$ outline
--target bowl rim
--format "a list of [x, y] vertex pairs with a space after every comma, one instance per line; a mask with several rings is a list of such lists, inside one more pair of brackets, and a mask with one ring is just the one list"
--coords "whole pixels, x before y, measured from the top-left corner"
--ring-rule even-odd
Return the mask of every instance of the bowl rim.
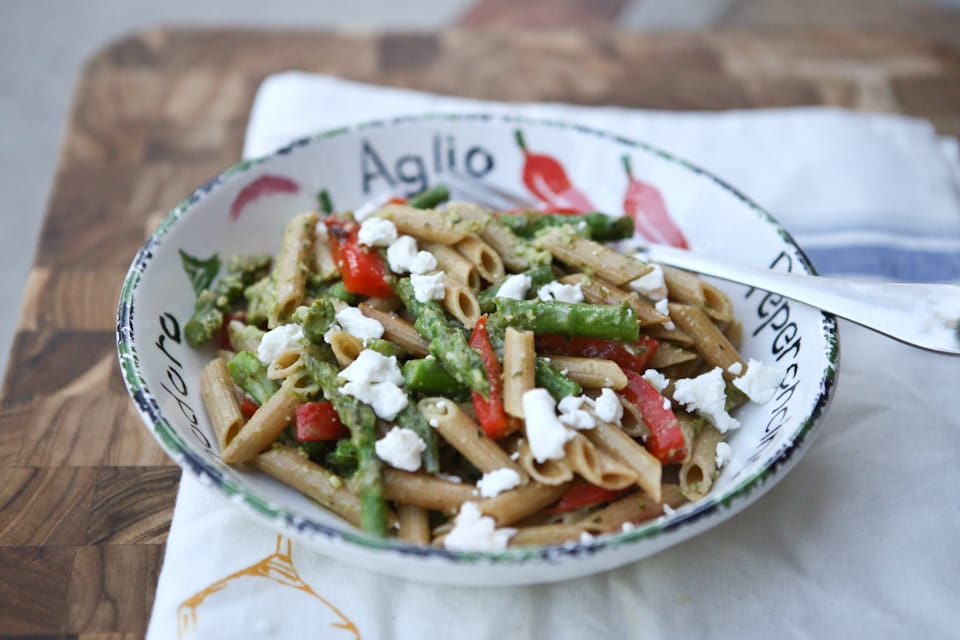
[[805, 252], [771, 214], [724, 180], [694, 164], [660, 148], [610, 132], [562, 120], [497, 113], [431, 113], [383, 118], [320, 131], [297, 139], [271, 153], [235, 163], [199, 187], [172, 209], [135, 255], [123, 282], [118, 305], [116, 327], [117, 351], [124, 382], [142, 420], [167, 454], [183, 468], [194, 474], [203, 484], [215, 486], [222, 494], [276, 525], [293, 529], [298, 534], [351, 544], [373, 552], [396, 552], [407, 556], [441, 559], [461, 564], [521, 565], [538, 560], [551, 562], [615, 550], [715, 519], [737, 503], [742, 510], [775, 485], [796, 462], [808, 441], [812, 440], [831, 401], [839, 366], [839, 339], [836, 318], [821, 311], [821, 330], [827, 345], [825, 365], [820, 375], [820, 389], [812, 408], [788, 442], [772, 455], [769, 463], [720, 495], [712, 495], [678, 509], [676, 514], [654, 518], [630, 530], [560, 545], [518, 547], [495, 551], [452, 551], [439, 547], [416, 545], [390, 538], [377, 538], [345, 524], [340, 528], [319, 522], [259, 496], [237, 479], [228, 477], [189, 445], [169, 423], [141, 373], [134, 326], [138, 286], [158, 247], [171, 228], [198, 202], [231, 179], [277, 157], [290, 154], [300, 148], [332, 138], [372, 129], [433, 122], [479, 122], [542, 126], [576, 131], [650, 153], [715, 182], [775, 229], [785, 244], [795, 251], [804, 269], [814, 276], [817, 272]]

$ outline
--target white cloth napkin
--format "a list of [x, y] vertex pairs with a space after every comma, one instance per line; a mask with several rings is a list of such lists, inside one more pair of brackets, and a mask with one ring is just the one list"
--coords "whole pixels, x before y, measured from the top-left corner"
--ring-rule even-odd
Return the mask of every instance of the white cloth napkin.
[[[960, 558], [956, 542], [960, 519], [960, 399], [955, 382], [960, 360], [915, 350], [842, 322], [840, 383], [818, 439], [799, 465], [774, 489], [744, 512], [703, 535], [636, 564], [596, 576], [546, 586], [497, 588], [435, 586], [379, 576], [327, 558], [298, 543], [289, 544], [187, 475], [183, 476], [148, 634], [151, 639], [294, 637], [430, 638], [739, 637], [955, 637], [960, 631]], [[816, 108], [724, 113], [673, 113], [552, 105], [488, 103], [357, 84], [322, 76], [286, 72], [266, 79], [257, 95], [247, 133], [245, 156], [262, 155], [305, 133], [346, 123], [410, 113], [493, 110], [577, 121], [662, 146], [727, 179], [771, 211], [797, 238], [822, 273], [909, 280], [960, 281], [960, 159], [955, 141], [940, 139], [928, 123], [908, 118]]]

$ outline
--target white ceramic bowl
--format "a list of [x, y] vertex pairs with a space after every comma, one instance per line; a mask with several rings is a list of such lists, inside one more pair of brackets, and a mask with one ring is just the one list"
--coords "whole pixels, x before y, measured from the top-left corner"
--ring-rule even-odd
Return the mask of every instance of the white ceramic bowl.
[[283, 224], [296, 212], [317, 208], [316, 193], [326, 189], [338, 211], [357, 207], [383, 191], [413, 192], [443, 179], [452, 166], [515, 193], [533, 194], [523, 180], [525, 154], [517, 144], [516, 131], [522, 130], [528, 152], [558, 158], [571, 182], [600, 210], [622, 214], [627, 181], [621, 158], [630, 157], [634, 176], [658, 187], [673, 218], [694, 250], [756, 266], [811, 274], [811, 264], [786, 231], [768, 214], [724, 182], [656, 148], [576, 125], [479, 114], [407, 117], [330, 131], [294, 142], [268, 157], [240, 163], [203, 185], [173, 210], [136, 256], [124, 283], [118, 314], [118, 351], [126, 383], [148, 429], [177, 463], [268, 525], [305, 540], [320, 552], [369, 569], [417, 580], [478, 585], [540, 583], [590, 574], [634, 562], [709, 529], [749, 505], [778, 481], [808, 449], [830, 398], [838, 363], [837, 331], [833, 317], [774, 295], [717, 282], [730, 295], [743, 326], [743, 354], [787, 371], [776, 397], [765, 405], [747, 405], [736, 413], [743, 426], [730, 437], [733, 454], [707, 498], [625, 532], [578, 544], [510, 549], [500, 552], [453, 552], [369, 537], [315, 505], [296, 491], [263, 475], [224, 465], [218, 457], [214, 437], [199, 396], [199, 374], [212, 352], [191, 350], [182, 339], [182, 328], [190, 315], [195, 296], [180, 264], [178, 249], [199, 257], [278, 251]]

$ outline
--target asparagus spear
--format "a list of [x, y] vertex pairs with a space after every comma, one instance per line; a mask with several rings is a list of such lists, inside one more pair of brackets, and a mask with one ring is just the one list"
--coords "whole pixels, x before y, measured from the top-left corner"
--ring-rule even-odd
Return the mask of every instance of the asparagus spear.
[[376, 416], [372, 408], [352, 397], [341, 393], [339, 389], [338, 374], [336, 367], [305, 352], [302, 357], [306, 370], [322, 389], [324, 395], [333, 405], [343, 423], [351, 431], [351, 440], [357, 449], [358, 467], [354, 478], [361, 500], [361, 521], [363, 530], [382, 536], [386, 536], [388, 526], [386, 505], [383, 492], [382, 479], [382, 466], [375, 452], [376, 430]]
[[261, 406], [280, 388], [277, 382], [267, 377], [267, 367], [251, 352], [244, 351], [237, 354], [228, 362], [228, 370], [235, 383]]
[[450, 397], [462, 395], [467, 389], [458, 382], [444, 369], [436, 358], [410, 359], [401, 365], [406, 387], [411, 391], [432, 394], [438, 394]]
[[411, 207], [422, 209], [430, 209], [434, 208], [443, 202], [449, 199], [450, 195], [447, 186], [441, 183], [423, 191], [417, 195], [409, 199], [407, 204]]
[[519, 236], [532, 239], [541, 229], [564, 225], [571, 225], [587, 237], [597, 241], [606, 242], [630, 238], [634, 232], [634, 224], [632, 218], [625, 216], [612, 216], [597, 212], [591, 212], [580, 214], [558, 214], [526, 212], [513, 214], [500, 214], [497, 219]]
[[496, 302], [501, 324], [534, 331], [536, 333], [550, 333], [563, 335], [610, 339], [625, 342], [636, 342], [639, 338], [639, 324], [635, 310], [625, 306], [615, 306], [535, 300], [516, 300], [497, 297]]
[[412, 315], [416, 318], [415, 329], [420, 336], [429, 341], [430, 353], [438, 359], [445, 370], [459, 383], [484, 396], [489, 393], [489, 384], [482, 360], [477, 352], [470, 347], [463, 332], [448, 322], [442, 309], [436, 301], [424, 303], [417, 301], [409, 278], [402, 278], [395, 285], [396, 292]]

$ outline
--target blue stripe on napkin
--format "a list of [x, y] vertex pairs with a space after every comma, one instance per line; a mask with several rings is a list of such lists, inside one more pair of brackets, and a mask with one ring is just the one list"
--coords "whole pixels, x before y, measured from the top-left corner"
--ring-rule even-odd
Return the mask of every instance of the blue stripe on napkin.
[[807, 246], [804, 250], [811, 260], [819, 273], [823, 275], [859, 275], [875, 277], [898, 281], [937, 282], [960, 281], [960, 251], [916, 250], [880, 245], [865, 245], [851, 246], [814, 247]]

